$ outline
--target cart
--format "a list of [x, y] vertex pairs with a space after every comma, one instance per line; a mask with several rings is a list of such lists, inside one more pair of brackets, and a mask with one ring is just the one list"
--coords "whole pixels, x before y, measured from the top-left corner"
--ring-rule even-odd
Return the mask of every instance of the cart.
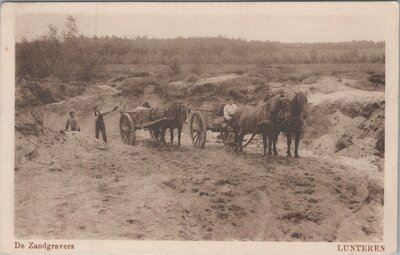
[[138, 108], [132, 111], [121, 111], [120, 121], [119, 123], [121, 139], [124, 144], [134, 145], [136, 140], [136, 136], [135, 132], [139, 129], [150, 130], [150, 134], [153, 138], [155, 131], [160, 125], [168, 119], [166, 118], [155, 119], [154, 108]]
[[221, 138], [224, 145], [230, 147], [234, 146], [234, 135], [233, 131], [229, 130], [229, 127], [223, 127], [222, 121], [217, 122], [215, 121], [223, 119], [223, 112], [222, 108], [218, 109], [200, 108], [193, 108], [190, 124], [190, 133], [193, 145], [196, 148], [204, 148], [206, 140], [206, 134], [208, 130], [212, 132], [217, 132], [221, 133]]

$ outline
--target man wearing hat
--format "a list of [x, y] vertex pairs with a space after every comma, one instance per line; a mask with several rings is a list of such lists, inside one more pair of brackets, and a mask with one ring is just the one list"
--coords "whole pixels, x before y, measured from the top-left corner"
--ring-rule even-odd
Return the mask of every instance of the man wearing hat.
[[232, 116], [238, 108], [236, 104], [234, 104], [234, 100], [233, 97], [229, 96], [227, 98], [228, 104], [226, 105], [225, 106], [223, 110], [224, 116], [225, 121], [230, 122], [232, 118]]
[[80, 131], [79, 122], [78, 124], [78, 120], [79, 119], [75, 118], [75, 114], [74, 110], [72, 110], [68, 113], [70, 114], [70, 118], [68, 119], [66, 124], [65, 128], [66, 132], [70, 126], [71, 130], [72, 131]]

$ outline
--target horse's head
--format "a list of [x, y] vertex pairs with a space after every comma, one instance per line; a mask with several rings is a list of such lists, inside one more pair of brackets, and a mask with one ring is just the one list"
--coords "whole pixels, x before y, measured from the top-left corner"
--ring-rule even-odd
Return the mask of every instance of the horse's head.
[[305, 93], [301, 92], [297, 92], [292, 102], [292, 113], [294, 118], [300, 118], [305, 119], [307, 116], [307, 112], [308, 100]]
[[190, 109], [186, 104], [182, 103], [180, 103], [179, 106], [179, 119], [180, 119], [186, 122], [188, 118], [189, 112], [190, 114]]
[[292, 108], [291, 101], [286, 97], [282, 96], [279, 100], [280, 100], [280, 104], [279, 108], [278, 117], [283, 119], [283, 121], [284, 121], [288, 120], [292, 118]]
[[274, 118], [278, 118], [286, 120], [291, 118], [292, 116], [291, 108], [291, 104], [290, 100], [286, 97], [281, 95], [282, 94], [276, 94], [276, 95], [269, 99], [267, 103], [265, 105], [265, 112], [267, 113]]

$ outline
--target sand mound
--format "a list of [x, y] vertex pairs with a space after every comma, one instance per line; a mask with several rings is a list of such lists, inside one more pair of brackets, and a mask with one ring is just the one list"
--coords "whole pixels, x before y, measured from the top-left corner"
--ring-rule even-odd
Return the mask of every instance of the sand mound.
[[75, 132], [77, 131], [67, 132], [61, 131], [60, 133], [50, 132], [46, 133], [46, 136], [36, 137], [27, 137], [16, 133], [16, 139], [20, 139], [16, 146], [16, 157], [15, 155], [16, 165], [30, 161], [47, 165], [52, 165], [56, 158], [70, 157], [73, 155], [77, 155], [82, 156], [97, 150], [105, 151], [110, 149], [110, 146], [106, 144], [101, 140], [82, 132]]
[[241, 77], [235, 74], [228, 74], [226, 75], [220, 76], [201, 79], [190, 87], [189, 92], [190, 95], [194, 96], [198, 95], [213, 94], [218, 91], [220, 87], [226, 85], [225, 82], [231, 81], [239, 77]]
[[317, 155], [330, 155], [334, 153], [335, 149], [336, 137], [331, 135], [326, 134], [312, 141], [312, 151]]
[[[351, 103], [345, 100], [338, 99], [333, 101], [328, 100], [316, 105], [312, 103], [310, 108], [310, 113], [308, 116], [305, 137], [311, 141], [311, 147], [313, 152], [318, 155], [329, 155], [335, 153], [339, 155], [357, 158], [368, 157], [376, 155], [383, 157], [384, 139], [384, 114], [385, 102], [381, 101], [369, 102], [369, 98], [358, 98], [360, 99]], [[362, 102], [363, 99], [368, 102]]]
[[[53, 103], [59, 102], [67, 98], [75, 97], [81, 94], [85, 91], [85, 86], [76, 83], [70, 84], [65, 84], [56, 78], [46, 78], [48, 79], [36, 80], [16, 79], [16, 109], [15, 122], [16, 136], [19, 140], [23, 138], [20, 136], [42, 136], [47, 128], [45, 117], [52, 113], [47, 109], [46, 105]], [[63, 111], [67, 111], [70, 109], [66, 109]]]
[[106, 144], [101, 140], [89, 135], [82, 132], [77, 132], [73, 131], [71, 132], [62, 132], [64, 133], [66, 138], [65, 143], [66, 146], [74, 148], [81, 148], [87, 151], [88, 152], [92, 151], [94, 149], [106, 150], [107, 148]]
[[46, 78], [48, 79], [37, 80], [33, 80], [17, 79], [16, 84], [16, 107], [28, 107], [33, 105], [46, 104], [57, 102], [65, 99], [69, 97], [73, 97], [79, 95], [83, 93], [85, 89], [85, 85], [77, 83], [66, 84], [56, 78]]
[[187, 96], [188, 92], [188, 86], [187, 82], [179, 81], [175, 82], [169, 83], [167, 92], [168, 96], [178, 98], [183, 98]]

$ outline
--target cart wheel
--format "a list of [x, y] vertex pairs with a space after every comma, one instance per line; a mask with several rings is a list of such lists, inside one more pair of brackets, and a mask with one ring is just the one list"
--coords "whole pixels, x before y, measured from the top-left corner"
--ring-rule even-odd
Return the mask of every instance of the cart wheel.
[[136, 137], [135, 134], [135, 129], [133, 121], [131, 117], [128, 113], [125, 113], [121, 115], [120, 120], [120, 133], [123, 144], [134, 145]]
[[206, 140], [206, 128], [205, 121], [203, 117], [200, 113], [196, 112], [192, 115], [192, 116], [190, 124], [190, 132], [192, 141], [195, 148], [204, 148]]
[[222, 141], [225, 146], [234, 147], [235, 143], [234, 144], [235, 134], [231, 131], [224, 131], [222, 132], [221, 133]]

